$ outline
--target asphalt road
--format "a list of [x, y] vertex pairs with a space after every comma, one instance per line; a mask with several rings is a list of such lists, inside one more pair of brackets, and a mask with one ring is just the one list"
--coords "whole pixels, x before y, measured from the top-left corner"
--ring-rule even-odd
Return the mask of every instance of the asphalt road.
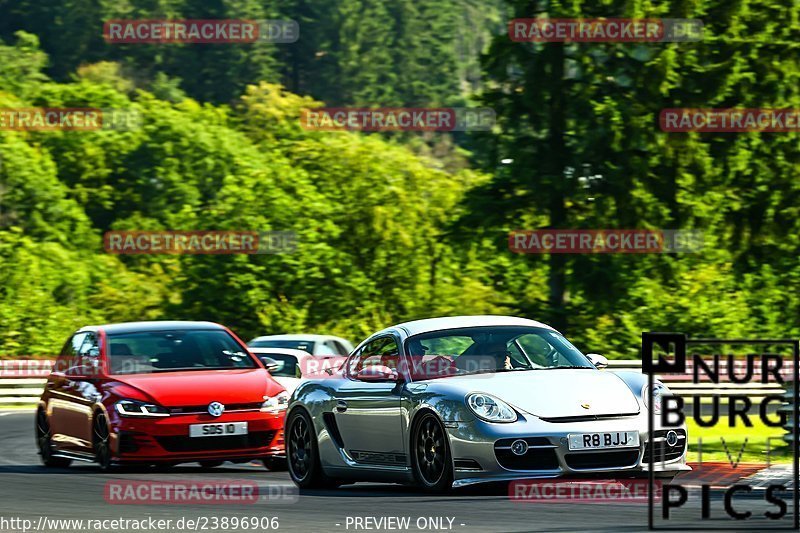
[[[433, 496], [399, 485], [358, 484], [334, 490], [305, 492], [295, 495], [286, 472], [269, 472], [255, 465], [226, 465], [206, 471], [195, 465], [182, 465], [163, 472], [148, 469], [126, 470], [102, 473], [90, 464], [75, 463], [68, 469], [46, 469], [40, 465], [33, 437], [33, 412], [0, 412], [0, 531], [23, 531], [23, 520], [29, 520], [28, 530], [51, 531], [77, 531], [78, 526], [52, 522], [67, 519], [84, 520], [80, 530], [102, 532], [134, 530], [109, 523], [103, 527], [92, 527], [88, 520], [134, 519], [173, 520], [168, 531], [207, 530], [245, 530], [232, 527], [235, 521], [221, 522], [226, 518], [257, 520], [276, 517], [278, 531], [328, 532], [333, 531], [423, 531], [498, 532], [547, 531], [557, 532], [598, 531], [647, 531], [647, 505], [637, 503], [615, 504], [535, 503], [511, 501], [504, 485], [457, 491], [445, 496]], [[261, 494], [281, 494], [285, 497], [248, 504], [147, 504], [125, 505], [107, 503], [107, 484], [127, 481], [200, 482], [250, 481], [258, 484]], [[711, 503], [711, 518], [703, 526], [726, 530], [739, 526], [760, 530], [781, 525], [790, 527], [791, 521], [769, 521], [762, 516], [763, 511], [776, 509], [763, 501], [763, 495], [736, 499], [738, 507], [752, 511], [755, 518], [735, 524], [725, 515], [719, 493], [714, 493]], [[687, 531], [700, 524], [699, 492], [691, 491], [689, 503], [668, 522], [657, 521], [657, 525]], [[384, 522], [390, 517], [408, 518], [409, 528], [399, 528], [395, 522]], [[181, 518], [199, 521], [192, 527], [175, 523]]]

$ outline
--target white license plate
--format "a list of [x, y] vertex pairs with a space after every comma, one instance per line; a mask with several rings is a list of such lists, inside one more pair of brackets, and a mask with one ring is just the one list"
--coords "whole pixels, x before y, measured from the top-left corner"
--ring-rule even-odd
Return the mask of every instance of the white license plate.
[[248, 422], [231, 422], [229, 423], [195, 424], [189, 426], [190, 432], [190, 437], [208, 437], [223, 436], [244, 435], [248, 434]]
[[569, 450], [600, 449], [619, 448], [639, 446], [639, 431], [627, 431], [625, 432], [604, 432], [600, 433], [568, 434], [568, 440]]

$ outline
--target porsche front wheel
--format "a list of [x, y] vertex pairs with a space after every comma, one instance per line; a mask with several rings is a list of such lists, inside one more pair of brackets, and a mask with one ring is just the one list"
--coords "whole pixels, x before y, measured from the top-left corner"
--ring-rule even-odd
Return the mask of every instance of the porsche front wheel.
[[420, 486], [425, 490], [431, 492], [445, 492], [451, 488], [453, 479], [453, 470], [447, 434], [443, 426], [435, 414], [429, 412], [422, 415], [419, 421], [415, 424], [412, 439], [412, 464], [415, 478]]
[[301, 409], [296, 409], [290, 416], [287, 422], [285, 435], [288, 470], [293, 481], [302, 489], [329, 488], [337, 486], [335, 482], [326, 476], [321, 467], [317, 442], [313, 424], [307, 412]]

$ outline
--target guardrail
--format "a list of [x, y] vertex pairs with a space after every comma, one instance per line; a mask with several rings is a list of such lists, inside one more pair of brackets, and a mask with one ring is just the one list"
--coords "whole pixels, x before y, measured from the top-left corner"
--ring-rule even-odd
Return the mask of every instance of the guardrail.
[[785, 413], [787, 423], [782, 427], [788, 432], [784, 436], [784, 440], [790, 443], [794, 440], [794, 427], [797, 422], [794, 418], [794, 390], [796, 383], [792, 382], [788, 382], [786, 391], [784, 397], [786, 404], [779, 409], [779, 412]]
[[43, 391], [46, 379], [38, 378], [2, 378], [0, 381], [0, 406], [28, 405], [37, 403]]
[[36, 404], [42, 394], [46, 380], [55, 361], [46, 359], [38, 359], [36, 360], [0, 360], [0, 407], [7, 406], [19, 406]]
[[[782, 395], [785, 390], [781, 385], [773, 382], [764, 384], [760, 383], [761, 375], [761, 368], [754, 368], [752, 380], [748, 383], [741, 384], [722, 380], [718, 383], [693, 383], [690, 377], [685, 374], [677, 375], [658, 375], [657, 378], [668, 386], [672, 392], [678, 395], [691, 398], [704, 395], [714, 395], [724, 397], [734, 394], [744, 394], [755, 397], [773, 395]], [[608, 370], [619, 371], [627, 370], [641, 372], [642, 365], [640, 360], [609, 360]], [[727, 363], [723, 361], [720, 365], [720, 374], [727, 372]], [[782, 373], [787, 373], [787, 369]]]

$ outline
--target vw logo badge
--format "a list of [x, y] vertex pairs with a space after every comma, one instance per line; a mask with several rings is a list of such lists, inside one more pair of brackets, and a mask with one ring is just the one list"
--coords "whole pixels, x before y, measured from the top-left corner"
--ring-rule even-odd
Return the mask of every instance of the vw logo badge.
[[511, 452], [518, 456], [524, 455], [528, 450], [528, 446], [527, 441], [520, 439], [514, 441], [511, 445]]
[[225, 409], [225, 407], [222, 403], [218, 402], [213, 402], [208, 405], [208, 413], [214, 417], [218, 417], [222, 415]]
[[676, 432], [672, 430], [670, 430], [666, 435], [666, 442], [668, 446], [673, 447], [677, 444], [678, 440], [678, 436]]

